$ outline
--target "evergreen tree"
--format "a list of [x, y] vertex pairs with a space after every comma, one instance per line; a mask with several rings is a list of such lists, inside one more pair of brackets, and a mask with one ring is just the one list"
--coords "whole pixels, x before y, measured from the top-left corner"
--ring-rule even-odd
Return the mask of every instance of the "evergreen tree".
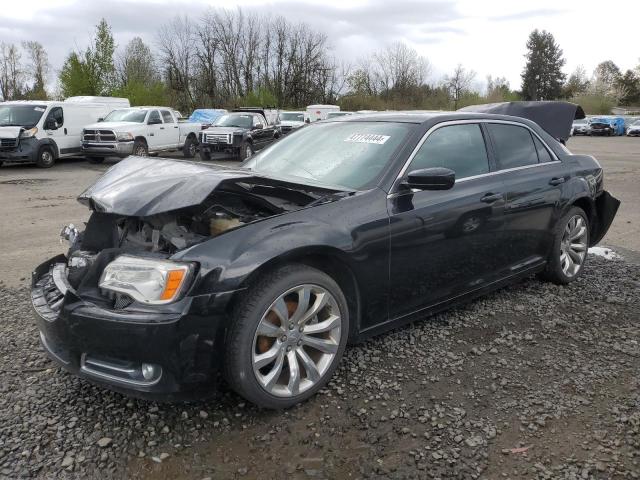
[[588, 90], [590, 83], [587, 77], [586, 71], [583, 66], [578, 66], [574, 71], [569, 77], [564, 87], [564, 96], [567, 98], [571, 98], [580, 95], [584, 94]]
[[624, 75], [620, 76], [616, 83], [616, 89], [620, 92], [619, 101], [620, 105], [629, 106], [640, 104], [640, 79], [636, 73], [631, 70], [627, 70]]
[[536, 29], [530, 35], [526, 45], [528, 52], [524, 55], [527, 60], [522, 76], [522, 95], [525, 100], [552, 100], [561, 97], [563, 84], [566, 76], [561, 70], [565, 63], [562, 50], [556, 42], [552, 34], [544, 30], [540, 31]]

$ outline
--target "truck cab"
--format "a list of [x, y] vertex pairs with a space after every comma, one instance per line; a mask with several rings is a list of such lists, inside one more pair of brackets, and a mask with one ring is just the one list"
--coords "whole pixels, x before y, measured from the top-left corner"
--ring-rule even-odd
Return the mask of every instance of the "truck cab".
[[64, 101], [11, 101], [0, 104], [0, 166], [6, 161], [35, 163], [40, 167], [47, 168], [53, 166], [57, 159], [74, 156], [81, 154], [81, 136], [83, 127], [87, 124], [95, 122], [109, 113], [113, 108], [130, 106], [127, 99], [106, 97], [71, 97]]

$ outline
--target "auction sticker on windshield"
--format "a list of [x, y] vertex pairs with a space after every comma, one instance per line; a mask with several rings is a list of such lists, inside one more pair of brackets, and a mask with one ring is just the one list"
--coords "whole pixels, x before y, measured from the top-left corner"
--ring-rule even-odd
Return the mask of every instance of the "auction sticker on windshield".
[[348, 142], [360, 143], [379, 144], [383, 144], [391, 137], [387, 135], [373, 134], [365, 134], [353, 133], [343, 141]]

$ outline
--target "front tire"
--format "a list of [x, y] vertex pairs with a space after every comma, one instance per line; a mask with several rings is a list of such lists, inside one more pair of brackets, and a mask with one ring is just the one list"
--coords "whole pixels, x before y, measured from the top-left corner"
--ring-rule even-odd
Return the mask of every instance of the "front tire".
[[147, 157], [149, 156], [148, 148], [147, 143], [141, 140], [135, 140], [133, 147], [133, 149], [132, 154], [136, 156]]
[[253, 147], [251, 143], [244, 141], [241, 146], [240, 149], [239, 157], [241, 161], [244, 161], [252, 157], [254, 153], [254, 151]]
[[197, 145], [198, 143], [195, 138], [191, 137], [187, 138], [183, 147], [183, 154], [185, 158], [194, 158], [196, 154], [197, 150]]
[[54, 152], [52, 148], [48, 146], [43, 146], [38, 150], [38, 155], [36, 161], [36, 165], [41, 168], [49, 168], [53, 166], [55, 162], [55, 156]]
[[555, 228], [553, 245], [546, 269], [542, 274], [542, 278], [557, 284], [567, 284], [577, 279], [582, 272], [587, 256], [590, 226], [588, 218], [583, 209], [574, 206], [559, 220]]
[[346, 299], [340, 288], [332, 278], [317, 269], [305, 265], [291, 264], [280, 268], [263, 276], [250, 286], [237, 303], [232, 323], [227, 333], [225, 344], [225, 375], [229, 384], [237, 393], [258, 406], [274, 409], [288, 408], [311, 397], [328, 382], [338, 366], [346, 345], [349, 329], [349, 317]]

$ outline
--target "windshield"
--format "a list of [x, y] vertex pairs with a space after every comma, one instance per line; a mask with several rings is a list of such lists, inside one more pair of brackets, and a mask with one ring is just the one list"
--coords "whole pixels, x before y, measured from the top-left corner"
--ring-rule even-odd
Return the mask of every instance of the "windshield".
[[17, 126], [24, 127], [29, 129], [35, 126], [39, 121], [46, 109], [46, 105], [0, 105], [0, 126]]
[[603, 118], [592, 118], [590, 121], [590, 123], [595, 124], [593, 123], [604, 124], [608, 124], [611, 122], [607, 119]]
[[304, 114], [302, 113], [286, 112], [280, 114], [280, 120], [283, 121], [295, 121], [304, 122]]
[[220, 117], [216, 120], [214, 124], [215, 126], [232, 127], [249, 128], [252, 126], [252, 122], [253, 116], [248, 114], [227, 114]]
[[373, 186], [391, 160], [393, 153], [405, 140], [414, 125], [405, 123], [379, 122], [333, 122], [315, 124], [311, 127], [302, 129], [273, 144], [243, 164], [243, 167], [262, 173], [275, 175], [281, 177], [295, 177], [309, 180], [313, 183], [346, 187], [350, 189], [363, 189]]
[[574, 122], [573, 123], [577, 125], [582, 125], [587, 124], [587, 120], [586, 119], [582, 119], [580, 120], [574, 120]]
[[144, 123], [147, 112], [147, 110], [138, 110], [122, 109], [120, 110], [115, 110], [109, 113], [104, 119], [105, 122], [119, 122], [117, 121], [125, 122], [140, 123]]

